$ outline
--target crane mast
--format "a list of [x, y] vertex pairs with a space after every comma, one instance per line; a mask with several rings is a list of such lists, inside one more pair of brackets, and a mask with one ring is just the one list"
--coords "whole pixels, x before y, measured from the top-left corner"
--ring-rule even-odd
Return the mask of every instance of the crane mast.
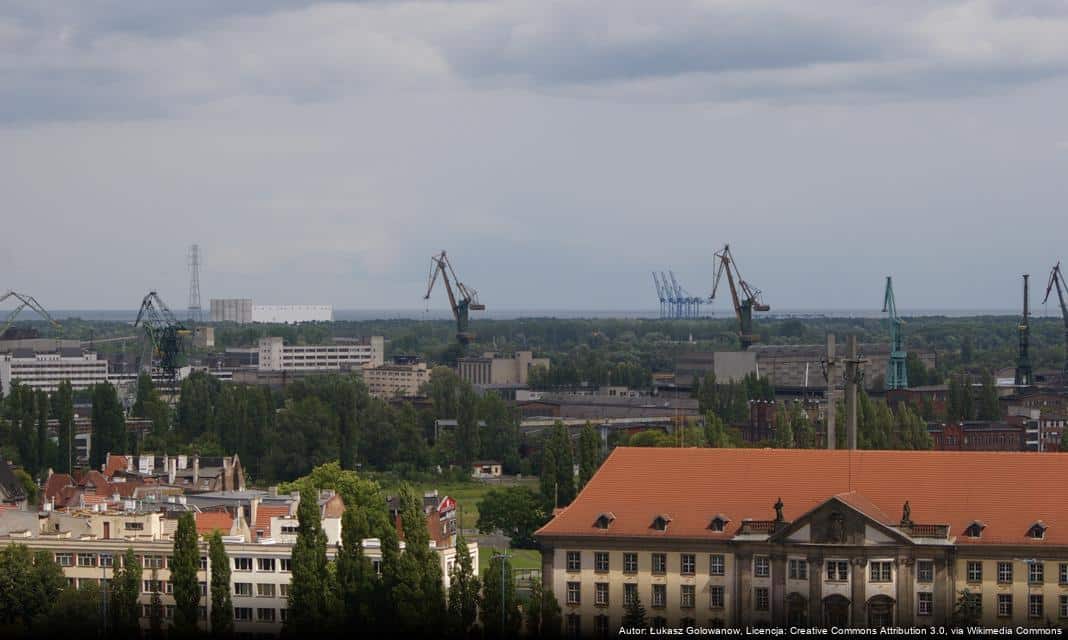
[[905, 322], [898, 316], [892, 284], [891, 276], [887, 276], [884, 298], [883, 312], [888, 314], [888, 320], [890, 336], [890, 356], [888, 362], [886, 378], [886, 389], [908, 388], [907, 373], [907, 362], [906, 353], [903, 346], [902, 326]]
[[726, 276], [739, 326], [738, 336], [743, 350], [759, 340], [759, 336], [753, 333], [752, 322], [752, 311], [766, 312], [771, 308], [761, 300], [761, 291], [747, 283], [741, 276], [728, 244], [720, 251], [715, 253], [717, 265], [713, 288], [709, 298], [710, 302], [714, 300], [724, 273]]
[[0, 328], [0, 336], [2, 336], [11, 326], [21, 311], [28, 307], [34, 311], [45, 320], [53, 327], [57, 329], [61, 328], [59, 323], [53, 319], [46, 309], [41, 305], [37, 301], [32, 295], [24, 294], [13, 291], [8, 291], [0, 297], [0, 303], [2, 303], [10, 298], [15, 298], [19, 303], [6, 317], [4, 323]]
[[[159, 360], [159, 367], [163, 374], [173, 382], [177, 376], [179, 354], [183, 349], [183, 339], [192, 332], [179, 321], [155, 291], [151, 291], [144, 297], [133, 327], [143, 326], [153, 353]], [[143, 359], [141, 369], [150, 372], [152, 356]]]
[[1062, 377], [1068, 381], [1068, 305], [1065, 298], [1068, 287], [1065, 283], [1063, 275], [1060, 269], [1060, 261], [1052, 268], [1049, 281], [1043, 302], [1045, 304], [1049, 297], [1051, 292], [1055, 286], [1065, 328], [1065, 358], [1062, 368]]
[[1019, 386], [1029, 386], [1033, 384], [1033, 372], [1029, 355], [1029, 337], [1030, 333], [1029, 318], [1029, 274], [1023, 274], [1023, 313], [1018, 329], [1019, 336], [1018, 355], [1014, 383]]
[[440, 275], [446, 290], [449, 301], [457, 326], [457, 340], [463, 345], [469, 344], [475, 335], [468, 330], [469, 320], [469, 310], [485, 310], [485, 305], [478, 302], [477, 291], [466, 286], [458, 278], [444, 250], [440, 254], [431, 257], [431, 267], [428, 279], [428, 285], [424, 300], [428, 300]]

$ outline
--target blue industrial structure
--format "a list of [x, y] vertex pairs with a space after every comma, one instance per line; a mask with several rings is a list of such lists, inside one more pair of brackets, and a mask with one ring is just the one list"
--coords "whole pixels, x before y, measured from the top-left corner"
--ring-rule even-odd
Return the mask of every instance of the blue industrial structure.
[[656, 271], [652, 272], [655, 287], [660, 307], [659, 318], [664, 319], [695, 319], [701, 317], [701, 307], [705, 300], [700, 297], [689, 294], [678, 282], [673, 272], [669, 270], [666, 275], [663, 271], [657, 273]]

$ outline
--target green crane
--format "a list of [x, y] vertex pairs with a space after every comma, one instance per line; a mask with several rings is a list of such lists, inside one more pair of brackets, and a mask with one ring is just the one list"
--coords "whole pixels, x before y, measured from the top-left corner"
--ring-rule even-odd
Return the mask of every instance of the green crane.
[[458, 278], [444, 250], [440, 254], [431, 257], [431, 267], [428, 279], [428, 285], [424, 300], [429, 299], [439, 275], [443, 281], [457, 326], [457, 340], [462, 345], [466, 345], [472, 341], [475, 334], [469, 331], [469, 311], [478, 311], [485, 310], [485, 305], [479, 302], [475, 290], [466, 286]]
[[1045, 304], [1055, 286], [1065, 328], [1065, 358], [1062, 370], [1063, 376], [1068, 380], [1068, 306], [1065, 299], [1066, 295], [1065, 290], [1067, 287], [1060, 269], [1060, 261], [1052, 269], [1044, 300], [1042, 301]]
[[730, 251], [729, 245], [725, 245], [723, 250], [715, 253], [715, 258], [718, 263], [713, 286], [709, 301], [714, 301], [722, 276], [726, 274], [734, 308], [739, 325], [738, 335], [740, 340], [741, 348], [744, 350], [759, 340], [759, 336], [753, 332], [753, 311], [767, 312], [771, 308], [761, 300], [761, 290], [752, 286], [742, 279], [736, 263]]
[[888, 390], [908, 387], [906, 358], [907, 354], [903, 347], [902, 326], [904, 322], [899, 316], [897, 311], [891, 276], [887, 276], [884, 298], [883, 314], [887, 312], [890, 337], [890, 353], [888, 361], [885, 385]]

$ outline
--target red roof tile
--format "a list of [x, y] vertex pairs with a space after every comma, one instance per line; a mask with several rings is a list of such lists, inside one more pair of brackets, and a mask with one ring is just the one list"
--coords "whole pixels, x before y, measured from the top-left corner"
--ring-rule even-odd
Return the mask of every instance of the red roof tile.
[[209, 511], [195, 514], [195, 518], [197, 533], [201, 535], [210, 535], [217, 529], [224, 535], [228, 535], [231, 530], [233, 523], [233, 518], [229, 513], [222, 511]]
[[58, 498], [64, 488], [73, 485], [73, 479], [70, 474], [60, 473], [54, 473], [48, 479], [45, 485], [44, 493], [44, 497], [46, 501], [54, 498]]
[[113, 454], [108, 454], [103, 474], [110, 479], [118, 471], [124, 471], [127, 467], [127, 460], [126, 456]]
[[272, 517], [285, 516], [289, 515], [289, 509], [287, 506], [265, 505], [260, 504], [258, 507], [255, 521], [253, 529], [253, 536], [258, 538], [257, 531], [263, 531], [263, 537], [270, 537], [270, 520]]
[[[1068, 544], [1068, 483], [1068, 454], [1052, 453], [976, 452], [636, 448], [616, 448], [573, 503], [537, 532], [541, 536], [611, 536], [634, 537], [659, 536], [714, 540], [726, 535], [709, 530], [710, 520], [719, 513], [739, 524], [743, 519], [768, 520], [775, 518], [774, 504], [780, 495], [784, 504], [784, 518], [791, 522], [835, 495], [876, 520], [897, 526], [904, 502], [910, 501], [912, 521], [925, 524], [948, 524], [958, 543], [993, 544]], [[969, 539], [960, 535], [975, 519], [987, 524], [980, 539]], [[1049, 526], [1043, 541], [1027, 538], [1028, 528], [1039, 519]], [[651, 526], [656, 515], [669, 512], [673, 519], [666, 531], [655, 531]], [[607, 531], [593, 526], [599, 514], [610, 511], [616, 517]]]

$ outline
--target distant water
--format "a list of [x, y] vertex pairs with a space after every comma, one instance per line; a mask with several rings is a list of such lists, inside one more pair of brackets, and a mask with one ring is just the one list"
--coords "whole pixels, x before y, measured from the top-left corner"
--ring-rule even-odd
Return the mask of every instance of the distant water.
[[[654, 319], [658, 317], [658, 310], [606, 310], [505, 308], [472, 313], [473, 319], [509, 320], [520, 318], [599, 319], [615, 318], [632, 319]], [[435, 308], [428, 311], [421, 309], [334, 309], [334, 319], [340, 321], [362, 321], [404, 319], [417, 320], [446, 320], [452, 317], [448, 310]], [[786, 309], [758, 315], [767, 318], [877, 318], [886, 317], [877, 309], [858, 310], [842, 309]], [[57, 319], [78, 318], [91, 321], [133, 322], [136, 318], [137, 310], [55, 310], [50, 313]], [[1003, 309], [986, 310], [980, 309], [921, 309], [902, 312], [905, 317], [934, 316], [959, 317], [988, 316], [1017, 316], [1019, 311]], [[734, 317], [727, 309], [707, 317], [722, 319]], [[20, 319], [35, 319], [34, 315], [23, 313]], [[180, 318], [186, 317], [183, 309], [175, 313]]]

